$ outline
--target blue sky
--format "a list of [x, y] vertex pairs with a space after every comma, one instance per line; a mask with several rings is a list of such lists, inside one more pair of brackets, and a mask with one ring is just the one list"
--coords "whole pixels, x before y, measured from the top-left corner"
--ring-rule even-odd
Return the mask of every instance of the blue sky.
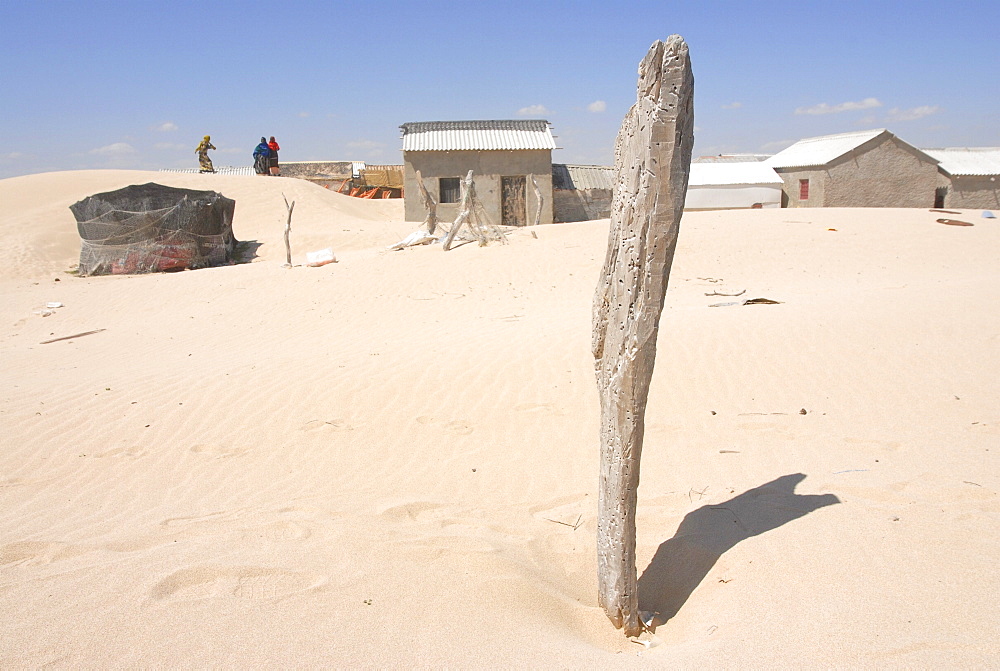
[[834, 1], [830, 2], [629, 1], [384, 2], [366, 3], [276, 1], [12, 0], [0, 3], [0, 89], [5, 94], [0, 109], [0, 177], [65, 169], [197, 167], [194, 148], [204, 134], [213, 136], [215, 165], [248, 165], [260, 135], [275, 135], [282, 146], [281, 160], [363, 160], [373, 163], [401, 163], [399, 124], [411, 121], [478, 119], [546, 118], [557, 137], [556, 163], [611, 164], [615, 133], [635, 95], [636, 67], [653, 41], [678, 32], [688, 41], [696, 82], [696, 154], [775, 152], [803, 137], [885, 127], [917, 147], [1000, 146], [1000, 55], [996, 49], [1000, 2]]

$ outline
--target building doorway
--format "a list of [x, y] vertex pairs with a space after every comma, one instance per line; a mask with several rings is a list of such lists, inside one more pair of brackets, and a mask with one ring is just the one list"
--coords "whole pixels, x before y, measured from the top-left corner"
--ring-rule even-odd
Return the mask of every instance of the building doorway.
[[948, 187], [939, 187], [935, 189], [934, 207], [939, 209], [945, 207], [945, 199], [948, 191]]
[[501, 194], [502, 224], [508, 226], [526, 226], [526, 176], [501, 176]]

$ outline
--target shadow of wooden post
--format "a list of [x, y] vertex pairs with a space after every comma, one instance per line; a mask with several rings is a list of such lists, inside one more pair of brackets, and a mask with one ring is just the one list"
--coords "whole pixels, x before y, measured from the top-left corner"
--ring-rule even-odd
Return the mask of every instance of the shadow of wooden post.
[[638, 581], [639, 609], [653, 614], [653, 627], [666, 622], [676, 614], [724, 553], [743, 540], [770, 531], [823, 507], [840, 503], [840, 499], [834, 494], [800, 495], [793, 491], [806, 476], [798, 473], [786, 475], [743, 493], [722, 503], [703, 506], [686, 515], [672, 538], [662, 543]]

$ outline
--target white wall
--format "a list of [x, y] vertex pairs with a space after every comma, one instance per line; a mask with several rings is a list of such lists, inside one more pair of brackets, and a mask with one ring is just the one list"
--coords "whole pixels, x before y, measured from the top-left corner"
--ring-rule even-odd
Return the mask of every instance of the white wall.
[[780, 184], [772, 185], [709, 185], [689, 186], [685, 201], [685, 210], [738, 209], [748, 209], [758, 202], [765, 208], [779, 208], [781, 204], [781, 198], [782, 190]]

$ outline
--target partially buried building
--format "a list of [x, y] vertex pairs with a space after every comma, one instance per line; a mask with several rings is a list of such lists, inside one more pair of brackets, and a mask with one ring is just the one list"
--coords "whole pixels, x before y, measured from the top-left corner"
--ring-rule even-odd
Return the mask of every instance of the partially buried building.
[[803, 139], [763, 162], [774, 169], [784, 181], [782, 207], [933, 207], [939, 179], [936, 159], [903, 141], [884, 128]]
[[472, 170], [476, 195], [492, 224], [518, 226], [553, 223], [551, 151], [556, 147], [548, 122], [544, 120], [480, 120], [476, 121], [448, 121], [402, 123], [405, 220], [422, 221], [426, 214], [417, 184], [418, 170], [427, 190], [437, 203], [437, 217], [443, 221], [453, 221], [457, 215], [461, 196], [461, 182]]
[[981, 148], [956, 148], [924, 149], [926, 153], [939, 161], [940, 180], [934, 207], [1000, 209], [1000, 147], [983, 147]]

